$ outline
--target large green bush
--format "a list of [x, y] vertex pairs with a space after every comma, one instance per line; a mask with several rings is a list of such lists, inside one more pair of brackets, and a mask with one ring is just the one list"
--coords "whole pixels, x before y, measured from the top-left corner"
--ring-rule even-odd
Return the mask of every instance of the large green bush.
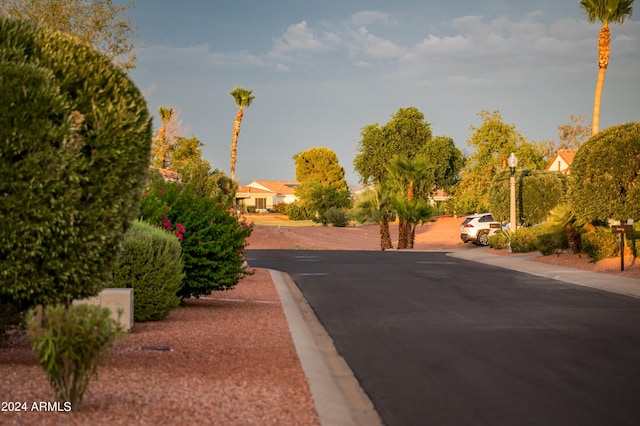
[[628, 123], [607, 128], [586, 141], [577, 152], [571, 166], [568, 195], [572, 210], [578, 218], [588, 222], [605, 221], [610, 219], [626, 221], [629, 217], [635, 220], [640, 219], [640, 153], [640, 123]]
[[540, 227], [521, 227], [511, 234], [510, 243], [512, 252], [517, 253], [525, 253], [537, 250], [537, 246], [538, 236], [541, 231]]
[[545, 226], [544, 230], [539, 233], [537, 240], [537, 249], [545, 256], [556, 253], [560, 250], [563, 250], [569, 247], [566, 232], [556, 230], [549, 227]]
[[64, 302], [97, 294], [110, 279], [122, 236], [137, 213], [142, 187], [149, 161], [151, 138], [151, 123], [144, 99], [130, 79], [107, 59], [70, 37], [39, 29], [29, 24], [0, 18], [0, 197], [0, 216], [4, 220], [0, 232], [0, 301], [23, 306]]
[[508, 229], [506, 230], [501, 230], [497, 231], [494, 235], [489, 236], [488, 240], [489, 242], [489, 247], [500, 250], [508, 248], [510, 244], [511, 233]]
[[179, 293], [184, 275], [183, 270], [182, 250], [178, 237], [164, 230], [141, 221], [135, 221], [124, 237], [123, 249], [119, 256], [110, 287], [117, 288], [134, 288], [134, 321], [154, 321], [164, 319], [172, 309], [178, 306], [180, 302]]
[[287, 204], [285, 208], [285, 214], [288, 216], [289, 220], [310, 220], [313, 216], [307, 210], [296, 201], [291, 203]]
[[143, 198], [140, 213], [142, 219], [158, 226], [164, 226], [175, 232], [179, 223], [186, 231], [181, 233], [185, 276], [179, 296], [186, 298], [193, 296], [208, 295], [214, 290], [225, 290], [233, 288], [242, 276], [251, 274], [246, 262], [245, 239], [250, 236], [252, 225], [239, 221], [229, 210], [228, 205], [219, 203], [215, 198], [197, 196], [192, 187], [175, 182], [154, 181]]
[[341, 208], [334, 207], [330, 208], [324, 213], [326, 222], [330, 224], [335, 227], [346, 227], [349, 223], [349, 218], [347, 209]]
[[636, 222], [634, 225], [634, 230], [631, 232], [626, 234], [626, 243], [631, 250], [633, 256], [636, 257], [640, 256], [640, 223]]
[[613, 233], [610, 228], [602, 227], [597, 227], [595, 232], [588, 232], [581, 235], [581, 240], [583, 251], [589, 255], [591, 259], [595, 262], [602, 259], [615, 257], [619, 255], [619, 239], [618, 235]]
[[109, 309], [93, 305], [80, 304], [71, 306], [53, 305], [45, 307], [43, 321], [33, 310], [29, 311], [27, 322], [33, 347], [54, 391], [57, 401], [71, 404], [69, 411], [80, 403], [91, 379], [97, 376], [97, 370], [100, 362], [104, 361], [122, 330], [118, 322], [111, 318], [111, 313]]

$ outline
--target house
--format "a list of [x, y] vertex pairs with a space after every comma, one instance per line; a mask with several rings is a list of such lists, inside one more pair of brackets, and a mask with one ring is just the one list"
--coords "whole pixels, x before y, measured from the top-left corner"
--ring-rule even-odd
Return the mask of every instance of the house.
[[550, 162], [546, 168], [546, 171], [558, 171], [566, 175], [569, 174], [571, 164], [576, 153], [576, 150], [559, 150]]
[[284, 203], [288, 204], [298, 200], [293, 190], [300, 185], [298, 182], [290, 181], [279, 181], [257, 180], [239, 188], [236, 194], [236, 204], [238, 209], [245, 212], [250, 207], [255, 207], [256, 211], [265, 211], [272, 208], [280, 203]]
[[165, 169], [160, 168], [156, 168], [164, 180], [168, 182], [175, 181], [181, 181], [180, 176], [177, 172]]

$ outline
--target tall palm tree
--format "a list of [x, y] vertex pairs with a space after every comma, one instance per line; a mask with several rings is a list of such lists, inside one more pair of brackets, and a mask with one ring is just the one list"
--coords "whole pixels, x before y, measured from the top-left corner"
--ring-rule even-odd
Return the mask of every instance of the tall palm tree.
[[600, 110], [601, 100], [606, 71], [609, 62], [610, 52], [610, 36], [609, 23], [616, 23], [622, 24], [626, 18], [631, 16], [633, 0], [581, 0], [580, 5], [584, 10], [590, 23], [601, 22], [602, 26], [599, 35], [598, 51], [599, 55], [598, 64], [599, 68], [594, 99], [592, 130], [592, 135], [597, 134], [599, 130]]
[[238, 110], [235, 118], [232, 138], [231, 151], [231, 177], [232, 181], [235, 181], [235, 167], [237, 155], [237, 144], [243, 117], [243, 108], [250, 106], [255, 97], [252, 92], [254, 91], [236, 87], [230, 94], [234, 99]]
[[160, 106], [158, 111], [162, 124], [155, 137], [153, 143], [152, 154], [155, 159], [153, 163], [156, 167], [167, 169], [169, 167], [170, 161], [169, 154], [172, 148], [170, 139], [167, 133], [168, 126], [174, 115], [174, 109], [168, 107]]

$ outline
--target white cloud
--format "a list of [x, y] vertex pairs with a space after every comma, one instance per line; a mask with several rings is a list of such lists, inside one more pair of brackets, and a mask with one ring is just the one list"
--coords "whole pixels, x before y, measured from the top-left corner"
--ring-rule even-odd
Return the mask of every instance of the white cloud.
[[379, 37], [372, 34], [364, 27], [359, 27], [356, 31], [352, 31], [351, 34], [350, 49], [352, 50], [352, 54], [361, 54], [367, 57], [379, 60], [385, 60], [399, 58], [405, 53], [406, 49], [396, 44], [390, 40]]
[[[555, 73], [569, 75], [581, 72], [593, 59], [598, 30], [593, 27], [590, 33], [588, 23], [574, 19], [562, 19], [549, 25], [539, 22], [541, 14], [534, 11], [518, 21], [502, 16], [491, 19], [481, 16], [464, 16], [451, 21], [452, 34], [446, 35], [430, 34], [413, 46], [408, 46], [404, 55], [398, 60], [395, 72], [397, 78], [424, 81], [454, 82], [458, 85], [479, 84], [506, 85], [540, 80]], [[627, 53], [633, 44], [637, 52], [633, 31], [621, 32], [618, 39], [620, 53]]]
[[290, 54], [300, 52], [314, 52], [327, 50], [328, 46], [316, 38], [312, 31], [308, 26], [306, 21], [301, 22], [296, 24], [290, 25], [285, 33], [281, 36], [275, 39], [273, 47], [270, 53], [276, 56]]

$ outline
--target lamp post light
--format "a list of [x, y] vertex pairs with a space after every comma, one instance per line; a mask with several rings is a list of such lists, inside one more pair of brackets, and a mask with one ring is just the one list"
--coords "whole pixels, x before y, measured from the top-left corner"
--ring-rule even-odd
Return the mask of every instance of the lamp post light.
[[508, 158], [507, 163], [510, 169], [510, 221], [509, 228], [511, 232], [515, 232], [516, 228], [516, 206], [515, 183], [515, 173], [518, 162], [518, 160], [513, 151]]

